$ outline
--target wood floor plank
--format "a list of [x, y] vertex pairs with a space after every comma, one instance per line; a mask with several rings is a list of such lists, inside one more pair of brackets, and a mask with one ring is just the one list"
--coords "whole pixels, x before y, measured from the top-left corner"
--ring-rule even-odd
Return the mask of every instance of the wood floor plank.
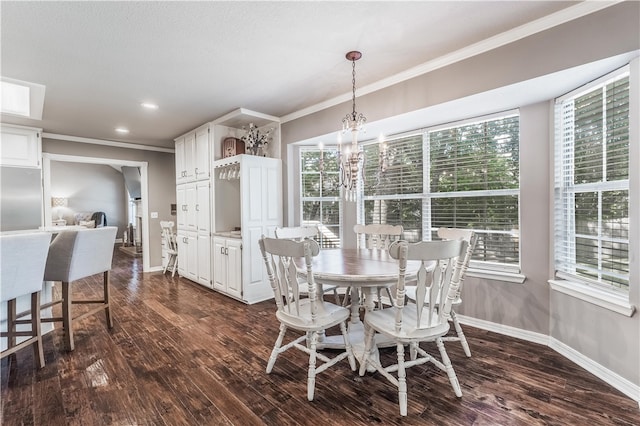
[[[361, 376], [351, 371], [346, 360], [317, 376], [314, 401], [306, 401], [308, 355], [292, 349], [280, 355], [271, 374], [266, 374], [266, 365], [278, 332], [273, 300], [248, 306], [184, 279], [160, 273], [141, 273], [141, 262], [116, 250], [111, 276], [114, 329], [107, 329], [103, 315], [90, 316], [74, 325], [76, 348], [72, 353], [65, 350], [60, 326], [44, 337], [45, 369], [35, 369], [32, 350], [26, 349], [0, 363], [0, 424], [5, 425], [299, 425], [312, 424], [365, 425], [373, 424], [406, 425], [640, 425], [638, 404], [548, 347], [465, 326], [473, 357], [467, 358], [458, 342], [448, 342], [446, 346], [462, 388], [463, 398], [456, 398], [446, 374], [429, 364], [408, 369], [408, 417], [400, 418], [396, 388], [378, 373]], [[101, 287], [99, 276], [75, 282], [72, 290], [81, 298], [100, 297]], [[380, 350], [382, 364], [396, 361], [395, 348]], [[434, 345], [422, 345], [429, 353], [438, 354]], [[292, 331], [286, 341], [296, 336]]]

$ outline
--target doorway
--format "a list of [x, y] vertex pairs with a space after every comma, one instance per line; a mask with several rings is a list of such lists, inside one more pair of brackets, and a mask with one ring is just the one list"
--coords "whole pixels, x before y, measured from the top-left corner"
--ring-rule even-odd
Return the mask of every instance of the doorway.
[[52, 226], [52, 209], [50, 201], [52, 195], [51, 190], [51, 162], [53, 161], [114, 166], [136, 167], [140, 170], [141, 188], [141, 198], [140, 202], [141, 212], [140, 217], [142, 249], [143, 271], [146, 272], [150, 270], [149, 241], [149, 225], [146, 213], [148, 210], [148, 164], [147, 162], [91, 157], [43, 153], [43, 200], [44, 222], [45, 226]]

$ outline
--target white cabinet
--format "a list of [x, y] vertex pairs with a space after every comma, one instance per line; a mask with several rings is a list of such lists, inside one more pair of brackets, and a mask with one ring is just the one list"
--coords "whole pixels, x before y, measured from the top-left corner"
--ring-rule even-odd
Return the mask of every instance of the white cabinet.
[[197, 237], [197, 233], [182, 230], [178, 230], [177, 234], [178, 252], [178, 272], [180, 276], [190, 279], [197, 282], [198, 274]]
[[[273, 235], [274, 227], [282, 225], [282, 198], [281, 163], [279, 159], [245, 155], [236, 156], [214, 162], [214, 158], [222, 157], [222, 142], [229, 137], [240, 138], [246, 133], [242, 129], [252, 123], [273, 135], [265, 154], [275, 157], [280, 155], [280, 125], [279, 118], [241, 108], [204, 125], [175, 139], [177, 237], [178, 247], [178, 271], [180, 276], [214, 289], [246, 303], [254, 303], [274, 297], [267, 280], [258, 245], [258, 240], [262, 234]], [[220, 180], [218, 165], [224, 166], [229, 161], [236, 162], [237, 167], [233, 174], [227, 174]], [[220, 236], [221, 231], [235, 231], [232, 235]]]
[[211, 230], [210, 181], [203, 181], [183, 184], [176, 186], [178, 243], [178, 269], [179, 275], [192, 280], [208, 287], [212, 287], [211, 272]]
[[[262, 235], [273, 236], [275, 228], [282, 225], [281, 161], [277, 159], [242, 154], [214, 162], [214, 226], [214, 259], [218, 256], [214, 265], [214, 288], [248, 303], [255, 303], [274, 297], [268, 281], [258, 242]], [[238, 268], [232, 268], [233, 259], [238, 259], [236, 252], [232, 257], [229, 243], [232, 240], [241, 242], [242, 250], [235, 248], [239, 253], [240, 258]], [[241, 281], [240, 289], [236, 290], [235, 280]], [[236, 234], [237, 238], [230, 238], [231, 234]]]
[[210, 175], [210, 136], [209, 138], [210, 132], [208, 124], [196, 130], [194, 138], [194, 175], [196, 180], [209, 179]]
[[175, 139], [175, 148], [176, 182], [177, 184], [209, 179], [210, 175], [211, 154], [210, 128], [207, 124], [185, 135]]
[[1, 128], [0, 147], [0, 165], [5, 166], [41, 168], [41, 129], [12, 125], [2, 124]]
[[214, 281], [213, 288], [235, 298], [242, 299], [242, 273], [241, 269], [242, 261], [242, 243], [240, 239], [232, 238], [214, 237], [213, 253], [214, 263]]

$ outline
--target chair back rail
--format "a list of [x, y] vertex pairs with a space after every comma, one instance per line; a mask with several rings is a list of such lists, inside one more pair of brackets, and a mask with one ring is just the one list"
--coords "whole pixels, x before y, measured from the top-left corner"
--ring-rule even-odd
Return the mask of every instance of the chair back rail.
[[[468, 243], [462, 240], [446, 240], [444, 241], [429, 241], [410, 244], [404, 241], [394, 242], [389, 249], [390, 256], [399, 260], [399, 273], [396, 291], [396, 331], [399, 332], [403, 327], [403, 310], [414, 308], [415, 312], [416, 324], [406, 324], [417, 329], [430, 328], [442, 323], [446, 322], [459, 286], [463, 260], [467, 249]], [[405, 279], [407, 260], [417, 260], [421, 262], [416, 281], [416, 304], [406, 304], [405, 293]], [[426, 268], [435, 261], [435, 267]]]
[[312, 258], [319, 253], [319, 245], [315, 240], [307, 239], [300, 241], [263, 237], [259, 242], [266, 268], [269, 281], [273, 291], [278, 310], [286, 312], [291, 315], [299, 316], [301, 314], [300, 307], [301, 294], [299, 290], [298, 272], [293, 259], [305, 257], [306, 277], [308, 285], [308, 295], [310, 302], [312, 321], [315, 321], [317, 298], [317, 293], [312, 270]]
[[477, 240], [477, 234], [472, 230], [467, 229], [447, 228], [442, 227], [437, 230], [437, 234], [439, 238], [447, 240], [463, 240], [468, 243], [467, 248], [462, 261], [462, 268], [460, 272], [460, 283], [455, 296], [454, 300], [459, 299], [463, 288], [465, 278], [473, 252], [475, 248]]
[[356, 224], [353, 229], [357, 236], [357, 244], [359, 248], [378, 249], [382, 249], [387, 250], [392, 242], [400, 239], [403, 232], [403, 227], [400, 225], [378, 224], [369, 224], [365, 225], [361, 224]]
[[288, 227], [277, 227], [275, 230], [275, 234], [276, 238], [283, 239], [288, 239], [301, 240], [305, 238], [309, 238], [316, 239], [318, 235], [319, 230], [317, 225], [308, 225], [310, 226]]

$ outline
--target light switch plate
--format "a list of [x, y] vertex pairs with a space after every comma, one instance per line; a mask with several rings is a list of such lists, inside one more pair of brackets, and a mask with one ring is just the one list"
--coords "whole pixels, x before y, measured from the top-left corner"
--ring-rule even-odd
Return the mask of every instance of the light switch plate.
[[151, 218], [153, 219], [157, 219], [158, 217], [158, 212], [151, 212]]

